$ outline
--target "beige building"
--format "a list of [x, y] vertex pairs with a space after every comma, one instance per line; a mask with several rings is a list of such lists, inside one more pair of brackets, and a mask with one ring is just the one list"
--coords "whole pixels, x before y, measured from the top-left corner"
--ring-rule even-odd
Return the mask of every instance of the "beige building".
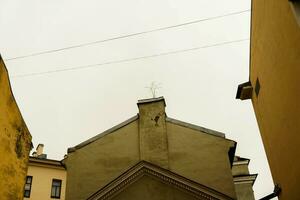
[[68, 155], [63, 161], [66, 166], [68, 179], [66, 190], [66, 200], [101, 199], [142, 199], [146, 200], [165, 199], [179, 199], [183, 200], [198, 199], [234, 199], [253, 200], [252, 184], [257, 176], [249, 175], [247, 163], [243, 165], [239, 160], [234, 161], [236, 142], [225, 138], [223, 133], [170, 118], [165, 114], [165, 98], [159, 98], [147, 99], [138, 101], [139, 114], [120, 124], [74, 147], [68, 149]]
[[257, 176], [257, 174], [250, 174], [249, 171], [248, 167], [250, 160], [242, 157], [235, 156], [234, 161], [232, 167], [232, 173], [234, 181], [236, 194], [238, 200], [250, 200], [250, 199], [254, 200], [254, 192], [252, 188]]
[[64, 167], [60, 161], [48, 159], [46, 154], [43, 154], [43, 145], [39, 144], [37, 148], [37, 152], [34, 152], [33, 157], [29, 157], [29, 162], [27, 176], [25, 185], [24, 190], [24, 200], [49, 200], [58, 199], [65, 200], [66, 175], [66, 171]]
[[251, 99], [270, 167], [274, 183], [278, 185], [281, 189], [281, 194], [279, 188], [270, 196], [276, 196], [279, 194], [279, 200], [290, 200], [299, 199], [300, 193], [299, 187], [300, 183], [300, 162], [298, 158], [300, 154], [299, 143], [300, 145], [300, 91], [299, 87], [300, 79], [300, 0], [252, 0], [251, 39], [249, 81], [239, 86], [237, 94], [237, 98], [242, 99]]
[[0, 157], [1, 155], [0, 164], [0, 200], [18, 200], [22, 199], [23, 193], [23, 188], [26, 175], [28, 159], [29, 154], [31, 147], [31, 136], [27, 127], [23, 119], [14, 97], [12, 91], [10, 84], [8, 73], [0, 54]]

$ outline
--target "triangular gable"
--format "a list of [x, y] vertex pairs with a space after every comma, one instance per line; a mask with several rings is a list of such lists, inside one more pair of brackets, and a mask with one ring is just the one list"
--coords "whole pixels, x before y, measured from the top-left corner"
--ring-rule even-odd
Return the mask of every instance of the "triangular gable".
[[200, 184], [190, 180], [177, 174], [145, 161], [141, 161], [114, 180], [110, 183], [98, 191], [88, 198], [88, 200], [104, 200], [111, 199], [121, 192], [127, 187], [134, 183], [140, 179], [144, 176], [150, 176], [160, 180], [162, 182], [170, 185], [184, 191], [188, 193], [196, 199], [209, 200], [232, 200], [232, 198], [226, 195]]

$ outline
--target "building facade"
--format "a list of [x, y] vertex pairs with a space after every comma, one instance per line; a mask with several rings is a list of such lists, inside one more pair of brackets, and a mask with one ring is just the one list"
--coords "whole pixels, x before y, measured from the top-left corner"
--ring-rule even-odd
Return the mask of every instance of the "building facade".
[[47, 155], [43, 153], [43, 145], [39, 144], [36, 151], [29, 159], [28, 170], [25, 184], [24, 189], [24, 200], [49, 200], [58, 199], [65, 200], [66, 176], [66, 168], [62, 165], [61, 161], [49, 159], [47, 159]]
[[239, 86], [237, 94], [237, 98], [242, 99], [251, 99], [270, 167], [274, 183], [279, 185], [281, 192], [278, 199], [285, 200], [299, 199], [300, 193], [299, 187], [300, 183], [300, 161], [294, 159], [300, 156], [300, 151], [298, 147], [300, 143], [300, 90], [298, 87], [300, 80], [299, 76], [300, 72], [300, 4], [299, 0], [279, 0], [275, 1], [271, 0], [253, 0], [252, 4], [250, 64], [250, 76], [249, 81]]
[[11, 88], [8, 73], [0, 54], [0, 145], [0, 153], [1, 157], [0, 164], [0, 198], [4, 200], [19, 200], [23, 198], [23, 187], [25, 182], [27, 167], [29, 153], [31, 149], [31, 136], [27, 127], [23, 119], [14, 97]]
[[[138, 101], [139, 114], [120, 124], [74, 147], [68, 149], [68, 155], [63, 161], [68, 171], [67, 175], [66, 200], [101, 199], [173, 199], [238, 199], [236, 190], [241, 190], [245, 187], [236, 187], [232, 172], [236, 142], [225, 138], [225, 134], [167, 117], [165, 111], [165, 101], [163, 97]], [[240, 198], [246, 200], [254, 200], [246, 194], [247, 198]], [[246, 187], [245, 182], [240, 180], [240, 184]], [[252, 191], [252, 183], [250, 186]]]
[[234, 181], [236, 194], [238, 200], [250, 200], [250, 199], [254, 200], [254, 192], [252, 187], [257, 177], [257, 174], [250, 174], [249, 171], [248, 167], [250, 160], [242, 157], [235, 156], [234, 161], [232, 167], [232, 173]]

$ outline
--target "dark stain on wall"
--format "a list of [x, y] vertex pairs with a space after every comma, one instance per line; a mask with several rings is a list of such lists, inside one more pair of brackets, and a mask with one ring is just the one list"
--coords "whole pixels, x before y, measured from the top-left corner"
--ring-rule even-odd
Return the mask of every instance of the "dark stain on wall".
[[23, 150], [22, 145], [22, 138], [21, 134], [18, 134], [16, 142], [15, 151], [17, 155], [18, 158], [21, 158], [22, 156], [22, 148]]
[[21, 158], [23, 155], [23, 150], [24, 152], [23, 148], [24, 138], [25, 133], [24, 131], [23, 124], [20, 125], [16, 123], [14, 123], [13, 126], [17, 133], [16, 134], [16, 138], [15, 151], [16, 153], [18, 158]]

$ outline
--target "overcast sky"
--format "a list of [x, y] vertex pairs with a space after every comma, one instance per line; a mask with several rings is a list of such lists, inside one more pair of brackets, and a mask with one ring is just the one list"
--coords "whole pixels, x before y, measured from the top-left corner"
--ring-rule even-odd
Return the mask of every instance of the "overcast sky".
[[[256, 199], [273, 192], [273, 184], [253, 110], [250, 101], [235, 100], [237, 85], [248, 80], [249, 74], [249, 48], [250, 18], [250, 1], [246, 0], [138, 0], [92, 0], [88, 1], [60, 0], [0, 0], [0, 52], [4, 59], [55, 49], [112, 38], [222, 15], [242, 11], [246, 12], [163, 30], [52, 53], [5, 61], [10, 74], [14, 94], [27, 125], [33, 137], [34, 147], [39, 143], [45, 144], [45, 151], [51, 159], [62, 159], [67, 149], [135, 115], [138, 111], [136, 104], [138, 99], [151, 97], [151, 93], [145, 87], [150, 85], [152, 81], [161, 83], [162, 88], [158, 90], [158, 96], [164, 96], [167, 104], [166, 110], [167, 116], [226, 133], [227, 138], [237, 141], [237, 155], [251, 159], [250, 172], [259, 174], [254, 187]], [[37, 73], [65, 69], [94, 64], [102, 64], [89, 68], [83, 68], [60, 72], [26, 76], [22, 77], [17, 75]], [[151, 57], [123, 62], [118, 61], [134, 58], [167, 53], [195, 48], [189, 51]], [[210, 47], [204, 47], [236, 40], [241, 41]]]

